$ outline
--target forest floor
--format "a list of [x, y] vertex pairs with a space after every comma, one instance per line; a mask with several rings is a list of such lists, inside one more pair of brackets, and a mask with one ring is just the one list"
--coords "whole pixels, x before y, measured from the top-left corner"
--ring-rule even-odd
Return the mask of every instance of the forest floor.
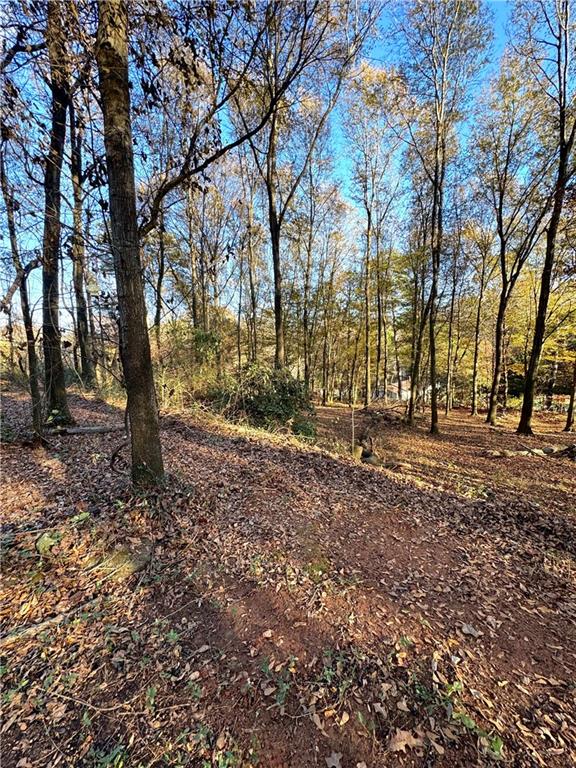
[[[398, 463], [396, 470], [364, 465], [346, 455], [352, 432], [348, 408], [318, 408], [319, 445], [228, 425], [203, 414], [167, 414], [162, 417], [162, 438], [169, 481], [164, 490], [135, 494], [125, 477], [111, 470], [110, 460], [122, 433], [50, 436], [48, 446], [24, 444], [20, 438], [30, 407], [24, 395], [6, 391], [3, 397], [2, 504], [3, 572], [0, 645], [4, 716], [1, 728], [3, 768], [182, 766], [355, 768], [397, 766], [457, 767], [496, 765], [563, 767], [576, 764], [576, 467], [571, 459], [546, 456], [491, 457], [487, 451], [571, 443], [573, 437], [562, 433], [560, 416], [537, 420], [538, 438], [515, 437], [512, 417], [495, 430], [459, 411], [442, 420], [440, 437], [391, 423], [371, 427], [377, 453]], [[70, 403], [79, 425], [120, 423], [123, 410], [96, 400], [73, 396]]]

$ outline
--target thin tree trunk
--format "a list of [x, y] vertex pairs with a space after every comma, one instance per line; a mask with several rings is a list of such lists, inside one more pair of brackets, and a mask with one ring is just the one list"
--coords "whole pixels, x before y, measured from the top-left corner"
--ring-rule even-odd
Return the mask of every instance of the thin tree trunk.
[[251, 337], [251, 358], [253, 362], [257, 362], [258, 352], [257, 327], [257, 306], [256, 287], [253, 241], [253, 212], [252, 189], [250, 191], [250, 198], [248, 208], [248, 270], [250, 297], [250, 313]]
[[502, 369], [503, 347], [503, 334], [506, 309], [508, 300], [507, 289], [507, 283], [504, 282], [501, 289], [498, 312], [496, 320], [495, 333], [494, 364], [494, 368], [486, 421], [490, 425], [495, 426], [497, 418], [498, 398]]
[[240, 254], [239, 273], [239, 294], [237, 315], [236, 330], [237, 353], [238, 369], [239, 376], [241, 375], [242, 365], [241, 333], [242, 306], [243, 292], [244, 268], [244, 254], [242, 250]]
[[452, 287], [450, 301], [449, 317], [448, 340], [447, 365], [446, 397], [445, 402], [445, 415], [448, 415], [452, 408], [453, 392], [452, 394], [453, 380], [453, 334], [455, 301], [456, 295], [457, 271], [457, 257], [455, 256], [453, 261], [452, 282]]
[[394, 355], [396, 372], [398, 400], [402, 401], [402, 384], [400, 360], [399, 353], [398, 340], [396, 319], [394, 309], [392, 305], [392, 337], [394, 349]]
[[485, 286], [486, 258], [484, 252], [482, 255], [482, 263], [480, 279], [480, 287], [476, 315], [474, 337], [474, 353], [473, 362], [472, 385], [472, 396], [471, 415], [474, 416], [478, 415], [478, 372], [479, 348], [481, 325], [481, 312]]
[[132, 477], [135, 484], [156, 484], [163, 479], [164, 473], [159, 432], [158, 410], [154, 385], [143, 288], [137, 222], [128, 71], [128, 18], [125, 0], [99, 0], [98, 6], [97, 61], [99, 74], [101, 103], [104, 121], [104, 136], [108, 174], [112, 243], [118, 299], [121, 357], [127, 393], [132, 455]]
[[82, 209], [83, 208], [82, 191], [83, 178], [82, 171], [82, 134], [76, 122], [76, 114], [73, 99], [70, 99], [69, 108], [70, 123], [71, 173], [73, 193], [73, 235], [72, 246], [73, 280], [76, 308], [77, 341], [80, 352], [80, 366], [82, 379], [85, 386], [91, 388], [95, 384], [94, 369], [91, 352], [91, 347], [86, 296], [85, 291], [85, 256]]
[[380, 368], [382, 357], [382, 330], [383, 322], [382, 299], [381, 259], [380, 248], [380, 235], [379, 226], [376, 229], [376, 288], [377, 310], [377, 328], [376, 351], [375, 377], [374, 382], [374, 389], [376, 393], [376, 397], [380, 397]]
[[56, 0], [50, 0], [47, 5], [47, 17], [46, 40], [50, 65], [51, 115], [50, 145], [44, 174], [44, 194], [45, 198], [43, 243], [42, 250], [43, 272], [43, 340], [48, 420], [52, 423], [64, 424], [72, 422], [66, 395], [64, 368], [61, 347], [61, 336], [59, 324], [59, 272], [61, 189], [61, 177], [66, 131], [66, 119], [69, 94], [68, 65], [65, 36], [61, 15], [62, 5]]
[[574, 417], [576, 393], [576, 361], [575, 359], [573, 366], [572, 386], [571, 387], [569, 403], [566, 422], [565, 426], [563, 431], [568, 432], [573, 431], [574, 427]]
[[429, 351], [430, 373], [431, 403], [431, 416], [430, 435], [439, 433], [438, 418], [437, 367], [436, 362], [436, 323], [438, 284], [442, 243], [443, 223], [442, 219], [443, 215], [443, 182], [444, 172], [443, 163], [437, 153], [435, 168], [433, 197], [431, 242], [432, 250], [432, 278], [430, 296], [429, 327]]
[[159, 215], [159, 252], [158, 271], [155, 289], [155, 305], [154, 328], [156, 347], [159, 362], [161, 362], [161, 328], [162, 306], [162, 291], [166, 265], [165, 252], [165, 242], [164, 237], [165, 231], [163, 207], [161, 207]]
[[187, 198], [186, 213], [188, 229], [188, 249], [190, 266], [191, 286], [191, 298], [192, 324], [195, 329], [198, 328], [199, 323], [198, 314], [198, 280], [196, 256], [192, 226], [193, 187], [190, 185], [187, 190]]
[[518, 434], [529, 435], [533, 434], [532, 425], [532, 417], [534, 405], [536, 379], [545, 337], [546, 322], [555, 257], [556, 242], [563, 206], [567, 181], [567, 166], [574, 135], [572, 133], [572, 141], [568, 146], [562, 145], [552, 213], [547, 227], [545, 260], [542, 274], [539, 299], [532, 348], [524, 385], [524, 396], [520, 420], [517, 430]]
[[283, 368], [285, 364], [285, 344], [284, 321], [282, 289], [282, 274], [280, 249], [281, 227], [276, 204], [275, 195], [277, 136], [277, 116], [275, 111], [271, 119], [271, 127], [269, 149], [267, 157], [266, 186], [268, 202], [269, 228], [270, 232], [273, 268], [274, 292], [275, 349], [275, 368]]
[[370, 287], [371, 271], [370, 266], [372, 225], [371, 210], [367, 206], [366, 243], [364, 293], [365, 325], [364, 329], [365, 343], [364, 357], [365, 366], [364, 389], [364, 406], [367, 408], [371, 401], [371, 368], [370, 345], [370, 333], [371, 329], [370, 314]]
[[16, 233], [16, 229], [14, 212], [15, 208], [13, 194], [5, 174], [4, 157], [0, 152], [0, 180], [7, 216], [12, 259], [16, 273], [18, 284], [23, 322], [25, 331], [28, 366], [28, 377], [31, 397], [33, 430], [39, 434], [42, 432], [43, 418], [39, 379], [38, 365], [33, 324], [28, 292], [27, 281], [29, 272], [40, 264], [36, 259], [24, 268], [21, 263]]

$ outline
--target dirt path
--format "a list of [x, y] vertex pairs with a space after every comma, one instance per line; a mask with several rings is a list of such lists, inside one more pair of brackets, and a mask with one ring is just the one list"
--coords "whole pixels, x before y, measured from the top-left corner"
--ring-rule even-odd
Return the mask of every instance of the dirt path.
[[[163, 417], [163, 442], [171, 479], [167, 490], [151, 495], [130, 496], [125, 481], [107, 467], [119, 435], [51, 437], [51, 448], [2, 446], [4, 574], [1, 623], [5, 632], [64, 614], [65, 620], [35, 637], [12, 646], [3, 661], [5, 699], [11, 703], [3, 728], [4, 766], [256, 766], [487, 766], [497, 759], [516, 766], [567, 766], [576, 760], [574, 685], [576, 666], [576, 546], [574, 534], [575, 468], [569, 460], [531, 457], [488, 459], [482, 450], [517, 445], [515, 435], [489, 431], [457, 414], [444, 424], [442, 437], [431, 439], [422, 431], [388, 427], [375, 437], [378, 450], [411, 465], [403, 472], [375, 469], [281, 438], [268, 438], [196, 418]], [[345, 409], [319, 409], [320, 439], [336, 447], [349, 439]], [[151, 548], [151, 562], [125, 579], [105, 566], [117, 552], [138, 552]], [[80, 424], [118, 421], [118, 413], [105, 404], [73, 398], [74, 413]], [[4, 397], [5, 419], [16, 428], [26, 418], [23, 399]], [[35, 538], [53, 525], [60, 539], [43, 559], [34, 553]], [[551, 431], [538, 444], [567, 441]], [[91, 600], [90, 610], [74, 612]]]

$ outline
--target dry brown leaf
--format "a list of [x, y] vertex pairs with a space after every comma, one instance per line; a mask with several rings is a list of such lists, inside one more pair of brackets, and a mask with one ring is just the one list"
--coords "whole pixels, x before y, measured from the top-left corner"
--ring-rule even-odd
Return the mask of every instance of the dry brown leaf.
[[407, 747], [410, 749], [415, 748], [422, 747], [424, 743], [420, 737], [416, 736], [415, 737], [411, 731], [404, 730], [397, 728], [389, 743], [388, 748], [391, 752], [396, 752], [400, 751], [405, 752]]

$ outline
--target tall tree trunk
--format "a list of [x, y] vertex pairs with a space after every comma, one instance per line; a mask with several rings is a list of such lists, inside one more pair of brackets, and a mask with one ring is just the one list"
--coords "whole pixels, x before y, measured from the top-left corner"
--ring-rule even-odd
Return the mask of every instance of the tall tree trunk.
[[502, 370], [502, 364], [504, 344], [504, 326], [505, 316], [508, 300], [508, 287], [506, 282], [504, 281], [501, 289], [495, 329], [494, 366], [491, 389], [489, 399], [488, 410], [486, 421], [489, 425], [495, 426], [497, 418], [498, 400]]
[[573, 364], [573, 372], [569, 403], [566, 422], [563, 432], [569, 432], [573, 431], [574, 425], [574, 417], [576, 393], [576, 359]]
[[448, 340], [447, 363], [446, 397], [445, 402], [445, 415], [448, 415], [452, 408], [453, 394], [453, 350], [454, 328], [454, 315], [456, 294], [457, 274], [457, 256], [454, 257], [452, 268], [452, 280], [449, 315]]
[[256, 285], [253, 239], [253, 212], [252, 189], [250, 191], [250, 198], [248, 208], [248, 269], [250, 300], [250, 316], [251, 338], [251, 353], [250, 357], [253, 362], [257, 362], [258, 352], [257, 325], [257, 308]]
[[195, 329], [198, 328], [199, 323], [198, 312], [198, 275], [196, 253], [192, 223], [193, 197], [193, 188], [191, 184], [186, 191], [187, 197], [186, 214], [188, 229], [188, 250], [190, 267], [191, 285], [191, 300], [192, 324]]
[[104, 136], [108, 174], [112, 245], [118, 297], [121, 357], [127, 393], [132, 455], [132, 477], [135, 484], [156, 484], [163, 479], [164, 473], [160, 440], [158, 412], [152, 369], [141, 268], [137, 222], [128, 71], [128, 18], [125, 0], [99, 0], [98, 6], [97, 61], [99, 73], [101, 103], [104, 121]]
[[36, 259], [24, 268], [21, 262], [16, 233], [14, 197], [5, 174], [4, 157], [0, 152], [0, 182], [4, 201], [6, 209], [12, 260], [17, 275], [22, 315], [25, 332], [28, 366], [28, 376], [32, 407], [32, 419], [34, 431], [40, 434], [42, 430], [43, 419], [38, 367], [38, 363], [32, 317], [28, 292], [27, 280], [29, 271], [39, 265]]
[[433, 196], [431, 245], [432, 263], [432, 278], [430, 294], [429, 329], [429, 348], [431, 403], [431, 416], [430, 435], [439, 433], [438, 420], [438, 402], [436, 352], [436, 325], [438, 285], [442, 244], [443, 226], [443, 187], [444, 173], [443, 146], [441, 152], [439, 144], [440, 139], [438, 136], [437, 141]]
[[540, 292], [532, 348], [524, 385], [524, 396], [520, 420], [517, 430], [518, 434], [529, 435], [533, 434], [532, 425], [532, 418], [534, 403], [536, 378], [545, 337], [546, 322], [555, 258], [556, 240], [562, 212], [567, 182], [567, 170], [570, 153], [574, 138], [574, 131], [571, 137], [571, 141], [568, 145], [564, 143], [561, 147], [558, 173], [555, 189], [553, 210], [547, 227], [545, 260], [541, 280]]
[[51, 112], [50, 146], [45, 168], [44, 183], [45, 208], [44, 213], [44, 228], [42, 252], [43, 272], [43, 340], [45, 371], [45, 384], [48, 418], [53, 423], [63, 424], [73, 422], [67, 401], [59, 322], [59, 269], [61, 192], [60, 188], [66, 129], [66, 119], [69, 95], [68, 66], [65, 33], [61, 16], [62, 6], [58, 0], [49, 0], [47, 7], [47, 19], [46, 38], [50, 68]]
[[209, 280], [207, 260], [205, 230], [206, 208], [206, 202], [207, 190], [205, 186], [202, 193], [201, 226], [199, 256], [199, 273], [201, 297], [201, 307], [202, 329], [205, 333], [209, 333], [211, 326], [211, 322], [209, 300]]
[[383, 322], [382, 299], [381, 257], [380, 248], [380, 235], [379, 226], [377, 226], [375, 239], [376, 243], [376, 288], [377, 310], [377, 318], [376, 359], [375, 366], [374, 389], [377, 397], [380, 397], [380, 368], [382, 357], [382, 345], [383, 337], [382, 330]]
[[165, 233], [164, 217], [163, 208], [161, 207], [159, 215], [159, 252], [158, 271], [155, 289], [155, 304], [154, 327], [156, 347], [159, 362], [161, 362], [161, 327], [162, 305], [162, 291], [166, 265], [165, 252], [165, 241], [164, 237]]
[[282, 273], [280, 247], [281, 225], [278, 213], [275, 194], [277, 153], [277, 115], [275, 110], [271, 118], [269, 149], [267, 156], [266, 185], [268, 204], [269, 228], [270, 232], [273, 268], [274, 292], [275, 349], [275, 368], [281, 368], [285, 366], [285, 341], [282, 284]]
[[402, 383], [400, 362], [398, 341], [397, 326], [394, 308], [393, 305], [391, 310], [392, 316], [392, 338], [394, 350], [394, 356], [396, 373], [398, 401], [402, 401]]
[[76, 113], [73, 99], [70, 99], [69, 108], [70, 123], [71, 171], [73, 194], [73, 236], [72, 245], [73, 279], [76, 309], [76, 318], [77, 340], [80, 353], [80, 365], [81, 375], [84, 385], [90, 388], [94, 386], [95, 380], [88, 320], [88, 314], [85, 290], [85, 255], [82, 211], [83, 207], [82, 186], [83, 182], [82, 167], [82, 133], [76, 119]]
[[310, 332], [309, 311], [312, 258], [311, 227], [306, 249], [306, 262], [304, 278], [303, 309], [302, 319], [303, 329], [303, 346], [304, 368], [304, 384], [307, 391], [310, 391], [310, 359], [311, 355], [310, 344]]
[[509, 388], [509, 376], [508, 353], [508, 341], [506, 338], [506, 331], [504, 331], [504, 344], [502, 360], [501, 394], [502, 411], [506, 413]]
[[365, 324], [364, 331], [365, 341], [364, 358], [365, 366], [364, 389], [364, 406], [367, 408], [371, 401], [371, 372], [370, 339], [371, 324], [370, 311], [370, 286], [371, 272], [370, 265], [372, 224], [371, 209], [367, 207], [366, 212], [367, 216], [366, 229], [366, 245], [364, 287], [364, 300]]
[[484, 252], [482, 255], [482, 263], [480, 279], [480, 287], [476, 313], [474, 337], [474, 352], [473, 361], [472, 384], [472, 394], [471, 415], [474, 416], [478, 415], [478, 375], [479, 349], [481, 325], [481, 312], [485, 286], [486, 264], [486, 258]]

